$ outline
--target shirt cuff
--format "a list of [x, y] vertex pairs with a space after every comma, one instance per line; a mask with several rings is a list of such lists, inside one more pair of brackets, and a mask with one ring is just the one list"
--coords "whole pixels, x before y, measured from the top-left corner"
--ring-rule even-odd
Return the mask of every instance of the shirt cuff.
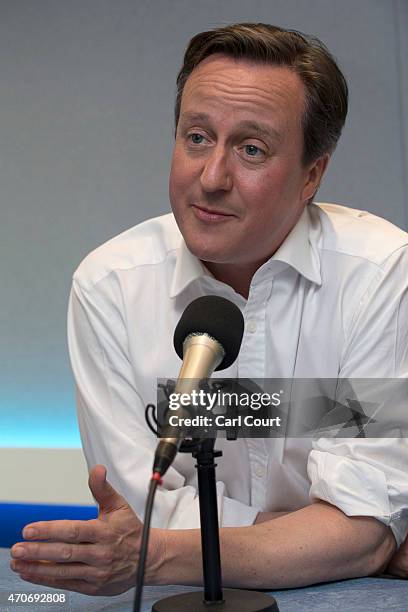
[[253, 525], [260, 510], [260, 509], [248, 506], [236, 500], [224, 496], [222, 499], [222, 511], [220, 514], [220, 527], [239, 527]]
[[334, 455], [328, 452], [312, 450], [309, 456], [308, 465], [308, 474], [311, 481], [311, 486], [309, 495], [311, 502], [323, 500], [337, 507], [349, 516], [370, 516], [380, 521], [391, 528], [399, 547], [408, 533], [408, 514], [403, 510], [392, 512], [390, 506], [388, 486], [385, 474], [377, 468], [362, 461], [351, 459], [347, 457]]
[[[239, 527], [252, 525], [261, 509], [246, 505], [245, 503], [230, 498], [225, 495], [226, 488], [224, 483], [220, 481], [216, 483], [217, 493], [217, 502], [219, 527]], [[184, 493], [187, 494], [187, 488], [190, 492], [194, 491], [193, 498], [184, 497], [179, 499], [177, 505], [173, 511], [167, 524], [167, 528], [172, 529], [189, 529], [200, 528], [199, 498], [192, 487], [187, 487]]]

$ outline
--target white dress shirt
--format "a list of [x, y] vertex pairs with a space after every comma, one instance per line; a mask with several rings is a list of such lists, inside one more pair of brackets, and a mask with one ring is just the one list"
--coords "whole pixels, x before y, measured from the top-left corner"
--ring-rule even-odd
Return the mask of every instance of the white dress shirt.
[[[368, 213], [330, 204], [310, 204], [280, 248], [254, 275], [247, 300], [223, 283], [217, 281], [187, 249], [172, 214], [149, 220], [120, 234], [88, 255], [74, 274], [68, 317], [68, 340], [77, 389], [78, 416], [84, 451], [89, 468], [100, 462], [108, 467], [108, 479], [142, 518], [157, 440], [145, 424], [145, 404], [156, 403], [156, 378], [176, 378], [182, 363], [173, 348], [173, 333], [180, 316], [190, 302], [201, 295], [216, 294], [228, 298], [240, 308], [245, 320], [245, 332], [237, 361], [221, 376], [247, 378], [394, 378], [408, 376], [408, 235], [388, 222]], [[372, 516], [391, 527], [399, 546], [408, 530], [408, 439], [318, 439], [253, 439], [217, 440], [216, 447], [223, 450], [223, 457], [217, 460], [217, 487], [220, 526], [252, 525], [259, 511], [295, 510], [321, 498], [350, 515]], [[190, 455], [178, 454], [157, 494], [152, 525], [167, 528], [192, 528], [200, 526], [195, 462]]]

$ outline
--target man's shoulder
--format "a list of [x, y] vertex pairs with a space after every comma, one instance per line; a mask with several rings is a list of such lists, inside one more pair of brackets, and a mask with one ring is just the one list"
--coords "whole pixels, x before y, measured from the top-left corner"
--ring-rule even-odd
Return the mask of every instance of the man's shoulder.
[[392, 253], [408, 245], [408, 233], [386, 220], [366, 211], [351, 208], [336, 204], [316, 203], [311, 206], [311, 217], [320, 222], [321, 236], [319, 243], [319, 248], [323, 254], [336, 253], [340, 256], [358, 257], [378, 266], [382, 265]]
[[73, 279], [84, 288], [90, 288], [113, 272], [128, 271], [147, 266], [156, 265], [166, 260], [170, 252], [174, 251], [179, 247], [181, 236], [172, 213], [150, 219], [130, 228], [99, 246], [88, 254], [82, 261], [74, 273]]

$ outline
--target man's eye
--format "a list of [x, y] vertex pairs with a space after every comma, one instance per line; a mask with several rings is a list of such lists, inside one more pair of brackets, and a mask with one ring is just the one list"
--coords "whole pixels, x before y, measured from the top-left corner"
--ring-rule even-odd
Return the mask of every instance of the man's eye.
[[189, 138], [192, 143], [195, 144], [202, 144], [204, 138], [205, 137], [198, 133], [191, 133], [193, 134], [189, 134]]
[[249, 156], [254, 157], [259, 156], [256, 154], [262, 154], [263, 152], [260, 148], [252, 144], [249, 144], [244, 146], [245, 151]]

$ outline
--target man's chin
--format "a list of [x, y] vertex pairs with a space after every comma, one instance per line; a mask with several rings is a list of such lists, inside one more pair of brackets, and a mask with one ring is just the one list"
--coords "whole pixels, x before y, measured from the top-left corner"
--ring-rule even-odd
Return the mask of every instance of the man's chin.
[[217, 249], [208, 247], [209, 246], [198, 245], [194, 243], [190, 243], [186, 241], [186, 245], [191, 254], [201, 261], [204, 265], [209, 264], [219, 264], [228, 263], [226, 255], [222, 253]]

